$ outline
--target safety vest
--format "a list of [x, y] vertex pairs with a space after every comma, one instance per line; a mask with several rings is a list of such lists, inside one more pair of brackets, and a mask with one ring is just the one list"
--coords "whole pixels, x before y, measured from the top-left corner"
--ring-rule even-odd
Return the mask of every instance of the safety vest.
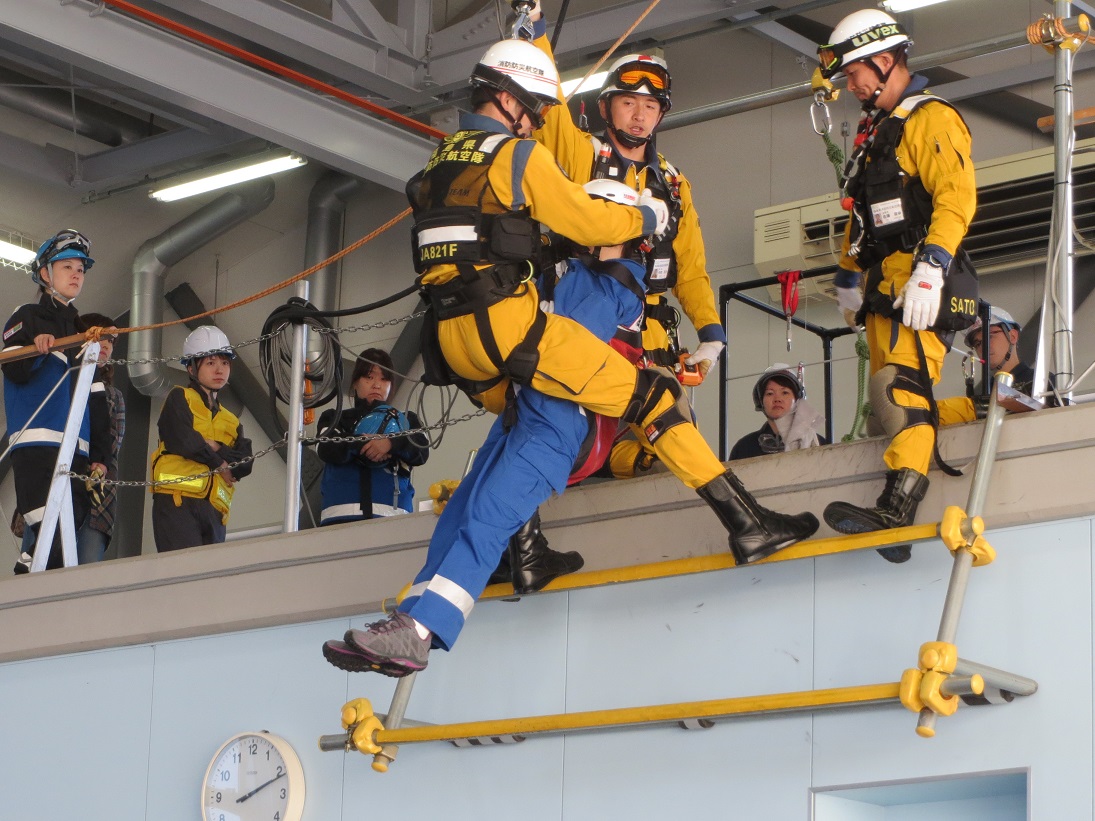
[[844, 173], [844, 195], [853, 199], [853, 211], [850, 252], [862, 269], [867, 270], [895, 252], [911, 253], [927, 235], [933, 212], [932, 196], [918, 177], [910, 177], [901, 167], [897, 158], [897, 148], [901, 141], [908, 118], [921, 104], [935, 101], [954, 108], [949, 102], [928, 92], [904, 98], [876, 127], [869, 124], [847, 164]]
[[[668, 228], [662, 237], [653, 241], [652, 247], [644, 248], [642, 254], [633, 257], [646, 266], [646, 289], [648, 294], [655, 295], [664, 293], [675, 286], [677, 281], [677, 262], [673, 247], [683, 210], [680, 194], [679, 171], [658, 152], [656, 165], [649, 165], [645, 183], [652, 195], [666, 204], [669, 211]], [[591, 179], [612, 179], [622, 182], [627, 173], [617, 152], [613, 151], [610, 144], [593, 137], [592, 141], [595, 151], [594, 164]]]
[[[158, 482], [180, 479], [184, 481], [163, 485], [153, 485], [152, 492], [172, 495], [179, 506], [182, 496], [206, 499], [222, 514], [222, 522], [227, 524], [234, 488], [218, 473], [208, 476], [209, 467], [204, 464], [167, 451], [165, 444], [161, 442], [151, 458], [153, 481]], [[238, 417], [222, 406], [214, 414], [197, 390], [188, 387], [184, 389], [184, 397], [193, 415], [193, 429], [203, 437], [231, 447], [236, 443], [240, 423]]]
[[[413, 210], [415, 223], [412, 234], [415, 269], [420, 275], [435, 265], [453, 264], [459, 267], [498, 263], [526, 262], [537, 258], [540, 246], [540, 226], [531, 216], [527, 207], [511, 210], [499, 200], [489, 181], [488, 174], [500, 148], [515, 137], [503, 134], [475, 131], [460, 131], [443, 140], [424, 169], [407, 182], [407, 195]], [[523, 164], [534, 145], [531, 141], [520, 141], [514, 150], [513, 161], [515, 168]]]

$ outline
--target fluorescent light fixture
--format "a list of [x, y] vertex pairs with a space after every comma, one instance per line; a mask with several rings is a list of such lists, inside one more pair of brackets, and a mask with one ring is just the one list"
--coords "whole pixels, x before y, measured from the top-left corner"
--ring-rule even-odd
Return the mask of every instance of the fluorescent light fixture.
[[27, 265], [35, 259], [36, 255], [36, 251], [25, 248], [4, 240], [0, 240], [0, 258], [14, 262], [23, 265]]
[[912, 10], [942, 2], [945, 0], [882, 0], [880, 6], [890, 13], [899, 13]]
[[149, 197], [164, 202], [170, 202], [218, 189], [301, 166], [307, 163], [306, 159], [296, 154], [281, 152], [273, 156], [268, 152], [245, 159], [242, 164], [238, 161], [208, 168], [200, 172], [200, 176], [188, 175], [189, 179], [180, 183], [178, 177], [174, 183], [149, 191]]
[[[600, 89], [608, 75], [607, 71], [593, 73], [581, 86], [578, 92], [586, 92]], [[581, 77], [561, 82], [561, 89], [564, 97], [569, 97], [574, 91], [581, 81]]]

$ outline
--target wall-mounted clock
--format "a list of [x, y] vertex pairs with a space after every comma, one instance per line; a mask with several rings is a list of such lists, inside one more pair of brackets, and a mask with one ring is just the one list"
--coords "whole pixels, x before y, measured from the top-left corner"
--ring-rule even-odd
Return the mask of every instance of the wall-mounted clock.
[[295, 751], [286, 740], [265, 731], [240, 733], [226, 740], [210, 761], [202, 785], [201, 805], [203, 821], [300, 821], [304, 809], [305, 787], [303, 768]]

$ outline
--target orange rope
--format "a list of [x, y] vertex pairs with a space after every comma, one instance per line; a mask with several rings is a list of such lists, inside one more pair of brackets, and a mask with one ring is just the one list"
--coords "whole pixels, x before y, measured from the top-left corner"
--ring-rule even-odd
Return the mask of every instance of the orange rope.
[[592, 67], [587, 72], [571, 93], [565, 98], [564, 102], [568, 102], [581, 87], [630, 35], [658, 4], [661, 0], [653, 0], [650, 4], [626, 31], [618, 38]]
[[216, 308], [185, 318], [153, 324], [115, 329], [118, 335], [166, 327], [184, 323], [234, 309], [255, 301], [306, 278], [317, 271], [339, 260], [358, 249], [396, 224], [412, 212], [409, 207], [378, 228], [336, 253], [305, 270], [262, 291], [227, 305]]

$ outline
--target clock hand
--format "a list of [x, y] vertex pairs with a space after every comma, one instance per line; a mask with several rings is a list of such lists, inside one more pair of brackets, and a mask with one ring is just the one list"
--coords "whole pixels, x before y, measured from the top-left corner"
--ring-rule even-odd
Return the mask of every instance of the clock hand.
[[279, 780], [281, 778], [286, 776], [287, 772], [283, 772], [275, 777], [260, 785], [248, 793], [236, 799], [236, 803], [242, 803], [275, 781]]

